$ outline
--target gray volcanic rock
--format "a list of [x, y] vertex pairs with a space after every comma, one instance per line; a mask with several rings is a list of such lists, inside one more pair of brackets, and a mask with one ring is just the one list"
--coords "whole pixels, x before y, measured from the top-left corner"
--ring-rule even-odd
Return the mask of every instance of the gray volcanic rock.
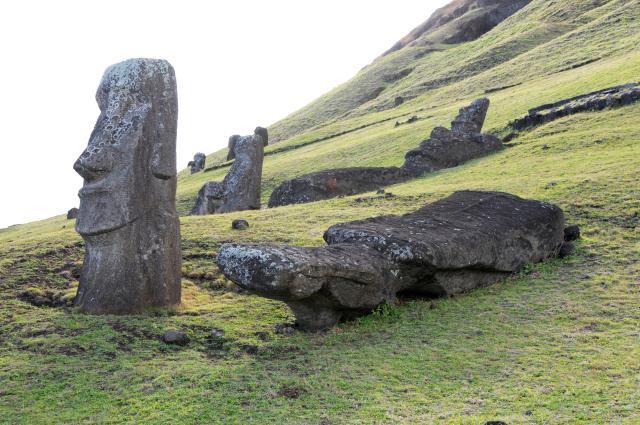
[[232, 229], [239, 230], [245, 230], [250, 227], [248, 221], [243, 219], [236, 219], [232, 221]]
[[[405, 162], [402, 167], [359, 167], [325, 170], [304, 175], [281, 183], [272, 193], [268, 204], [269, 208], [293, 204], [312, 202], [337, 197], [343, 195], [352, 195], [369, 191], [415, 178], [426, 172], [430, 172], [459, 165], [471, 159], [482, 157], [503, 147], [502, 142], [496, 137], [481, 133], [489, 105], [489, 99], [484, 98], [473, 101], [469, 106], [461, 108], [458, 115], [451, 124], [452, 131], [440, 126], [433, 129], [430, 138], [422, 142], [418, 148], [408, 152], [405, 157]], [[416, 122], [417, 117], [411, 117], [406, 123]]]
[[367, 313], [383, 303], [394, 301], [397, 293], [405, 291], [432, 296], [450, 295], [495, 282], [519, 270], [528, 263], [537, 262], [557, 255], [564, 243], [564, 217], [561, 209], [553, 205], [498, 192], [461, 191], [409, 214], [398, 216], [384, 216], [335, 225], [325, 232], [326, 247], [310, 248], [267, 245], [244, 245], [226, 244], [221, 247], [217, 261], [225, 276], [243, 288], [263, 296], [284, 301], [292, 308], [301, 327], [308, 330], [326, 329], [341, 320]]
[[419, 175], [426, 172], [431, 172], [460, 165], [468, 160], [484, 156], [503, 147], [502, 141], [491, 135], [481, 133], [482, 128], [489, 105], [489, 99], [483, 98], [475, 101], [467, 107], [461, 108], [457, 117], [451, 124], [452, 130], [441, 127], [433, 128], [430, 138], [420, 143], [418, 148], [408, 152], [405, 157], [405, 162], [402, 168], [414, 175]]
[[162, 339], [166, 344], [175, 345], [179, 345], [183, 346], [188, 344], [190, 341], [190, 339], [186, 333], [182, 331], [176, 330], [168, 330], [163, 334]]
[[268, 130], [265, 128], [259, 126], [255, 128], [254, 133], [258, 135], [262, 138], [264, 147], [268, 146], [269, 137], [268, 136]]
[[640, 84], [636, 83], [624, 84], [584, 94], [549, 104], [539, 106], [528, 111], [528, 114], [509, 123], [510, 127], [516, 130], [521, 130], [540, 125], [566, 116], [588, 111], [598, 111], [608, 108], [612, 108], [626, 106], [635, 102], [640, 101]]
[[242, 137], [239, 135], [233, 135], [229, 137], [228, 142], [228, 150], [227, 161], [229, 161], [235, 159], [235, 148], [236, 142]]
[[72, 219], [77, 219], [79, 211], [77, 207], [76, 209], [75, 207], [68, 210], [66, 218], [69, 220]]
[[177, 92], [174, 70], [167, 61], [154, 59], [131, 59], [109, 67], [105, 72], [96, 94], [96, 99], [101, 112], [86, 148], [75, 163], [74, 168], [84, 179], [84, 184], [79, 193], [80, 205], [76, 228], [85, 241], [85, 257], [75, 304], [82, 310], [93, 313], [118, 314], [137, 313], [149, 308], [174, 306], [180, 303], [181, 287], [181, 259], [179, 222], [175, 207], [176, 169]]
[[200, 171], [204, 169], [205, 166], [206, 156], [204, 153], [199, 152], [194, 155], [194, 159], [187, 164], [190, 168], [191, 174], [193, 174]]
[[270, 197], [268, 205], [269, 208], [293, 204], [312, 202], [319, 200], [332, 198], [344, 195], [351, 195], [369, 191], [376, 190], [382, 186], [404, 181], [412, 177], [407, 173], [398, 167], [355, 167], [351, 168], [326, 170], [305, 175], [284, 182], [273, 191]]
[[229, 144], [233, 143], [232, 150], [235, 160], [228, 173], [222, 182], [207, 182], [200, 190], [194, 206], [191, 212], [192, 215], [202, 215], [254, 209], [260, 209], [260, 197], [262, 169], [264, 154], [264, 142], [262, 136], [258, 134], [248, 136], [232, 136]]

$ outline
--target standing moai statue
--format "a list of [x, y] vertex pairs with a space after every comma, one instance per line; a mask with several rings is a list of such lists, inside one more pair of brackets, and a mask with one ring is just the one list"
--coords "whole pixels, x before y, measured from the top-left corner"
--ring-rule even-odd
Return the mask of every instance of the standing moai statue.
[[202, 215], [254, 209], [260, 209], [261, 180], [264, 152], [264, 140], [262, 135], [258, 133], [247, 136], [233, 136], [229, 139], [230, 151], [233, 155], [234, 161], [228, 173], [222, 182], [207, 182], [200, 190], [194, 206], [191, 212], [192, 215]]
[[204, 169], [205, 166], [206, 156], [204, 153], [199, 152], [194, 155], [194, 159], [191, 161], [189, 161], [188, 165], [190, 168], [191, 174], [193, 174], [200, 171]]
[[85, 180], [79, 193], [80, 205], [76, 228], [85, 241], [85, 256], [75, 303], [83, 311], [102, 314], [120, 314], [137, 313], [150, 308], [175, 306], [181, 302], [181, 258], [179, 221], [175, 205], [176, 183], [176, 139], [178, 107], [175, 74], [172, 66], [166, 60], [148, 59], [131, 59], [111, 66], [105, 71], [95, 96], [101, 112], [89, 140], [88, 146], [75, 163], [74, 168]]

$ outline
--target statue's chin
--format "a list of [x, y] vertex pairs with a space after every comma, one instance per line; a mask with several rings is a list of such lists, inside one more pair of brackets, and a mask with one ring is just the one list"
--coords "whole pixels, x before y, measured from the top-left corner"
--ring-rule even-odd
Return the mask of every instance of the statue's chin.
[[121, 228], [132, 222], [137, 218], [137, 214], [132, 214], [131, 209], [126, 206], [122, 199], [102, 193], [98, 196], [81, 196], [78, 217], [76, 221], [76, 231], [83, 236], [97, 235], [113, 231]]

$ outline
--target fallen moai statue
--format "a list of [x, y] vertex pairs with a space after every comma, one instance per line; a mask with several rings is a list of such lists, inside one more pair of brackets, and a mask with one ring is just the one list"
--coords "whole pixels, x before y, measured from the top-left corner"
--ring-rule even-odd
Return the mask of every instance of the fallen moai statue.
[[328, 246], [315, 248], [252, 244], [248, 245], [226, 244], [221, 247], [217, 262], [224, 275], [241, 287], [262, 296], [284, 301], [290, 306], [303, 330], [319, 330], [334, 326], [338, 321], [368, 313], [381, 304], [394, 302], [398, 292], [410, 292], [432, 297], [455, 294], [498, 281], [528, 264], [557, 256], [564, 244], [565, 221], [562, 210], [554, 205], [498, 192], [460, 191], [409, 214], [398, 216], [383, 216], [331, 226], [323, 235]]
[[100, 114], [86, 148], [74, 164], [74, 168], [85, 180], [79, 193], [80, 205], [75, 228], [85, 241], [85, 256], [75, 303], [81, 310], [93, 313], [116, 314], [138, 313], [150, 308], [174, 306], [181, 302], [181, 257], [179, 221], [175, 206], [176, 174], [177, 91], [174, 70], [167, 61], [154, 59], [131, 59], [111, 66], [105, 71], [96, 94]]
[[268, 206], [272, 207], [311, 202], [324, 199], [328, 199], [343, 195], [347, 196], [378, 189], [384, 186], [405, 181], [411, 177], [405, 170], [397, 167], [352, 167], [354, 168], [331, 169], [309, 174], [286, 181], [275, 189], [270, 198]]
[[203, 215], [253, 209], [260, 209], [261, 180], [264, 151], [264, 143], [263, 138], [259, 133], [248, 136], [232, 136], [233, 144], [232, 150], [235, 160], [222, 182], [208, 182], [203, 185], [198, 194], [195, 205], [191, 211], [191, 215]]
[[451, 124], [451, 130], [441, 127], [433, 129], [430, 138], [422, 142], [417, 149], [408, 152], [405, 157], [405, 163], [400, 167], [379, 167], [373, 168], [359, 167], [325, 170], [304, 175], [284, 182], [273, 191], [269, 200], [268, 207], [275, 207], [328, 199], [343, 195], [351, 195], [371, 191], [383, 186], [394, 184], [413, 179], [425, 173], [456, 166], [472, 159], [484, 156], [503, 147], [502, 142], [495, 137], [481, 132], [489, 105], [489, 99], [483, 98], [473, 102], [468, 106], [460, 109], [459, 114]]
[[527, 115], [513, 121], [508, 125], [516, 130], [521, 130], [539, 125], [570, 115], [582, 112], [603, 110], [608, 107], [618, 107], [625, 106], [640, 100], [640, 85], [637, 83], [631, 83], [588, 93], [553, 103], [539, 106], [528, 111]]
[[191, 161], [189, 161], [188, 165], [190, 168], [191, 174], [193, 174], [200, 171], [204, 169], [205, 166], [206, 156], [204, 153], [199, 152], [194, 155], [194, 159]]

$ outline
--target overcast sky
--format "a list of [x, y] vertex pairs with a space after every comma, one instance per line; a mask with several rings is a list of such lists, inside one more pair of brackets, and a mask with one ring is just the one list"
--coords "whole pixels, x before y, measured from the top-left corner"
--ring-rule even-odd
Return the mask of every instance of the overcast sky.
[[256, 125], [267, 126], [301, 107], [349, 78], [443, 5], [448, 0], [326, 0], [313, 2], [289, 0], [208, 2], [204, 1], [119, 0], [99, 1], [43, 1], [15, 0], [0, 3], [0, 82], [2, 86], [0, 101], [0, 177], [1, 191], [0, 228], [61, 214], [78, 204], [77, 193], [83, 181], [72, 169], [72, 164], [85, 147], [99, 113], [93, 94], [107, 65], [133, 57], [153, 57], [168, 59], [175, 68], [179, 94], [178, 169], [182, 169], [197, 150], [209, 153], [225, 146], [230, 134], [250, 134]]

